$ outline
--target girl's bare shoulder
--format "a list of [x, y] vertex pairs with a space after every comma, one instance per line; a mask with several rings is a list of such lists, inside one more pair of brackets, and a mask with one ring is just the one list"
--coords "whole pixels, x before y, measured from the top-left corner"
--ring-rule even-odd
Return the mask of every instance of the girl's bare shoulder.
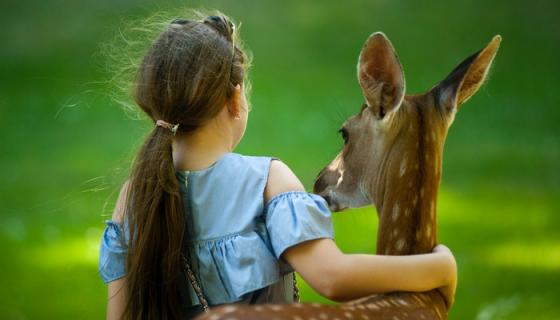
[[265, 204], [270, 199], [276, 195], [280, 193], [292, 191], [306, 191], [303, 185], [299, 179], [289, 167], [285, 163], [280, 160], [276, 159], [271, 159], [267, 183], [264, 192], [264, 196]]

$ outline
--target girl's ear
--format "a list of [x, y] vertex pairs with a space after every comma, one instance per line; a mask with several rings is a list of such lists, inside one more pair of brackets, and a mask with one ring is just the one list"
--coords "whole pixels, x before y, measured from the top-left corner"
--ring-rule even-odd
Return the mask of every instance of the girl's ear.
[[238, 83], [235, 87], [232, 95], [228, 101], [226, 105], [231, 116], [235, 118], [240, 118], [240, 115], [242, 111], [242, 106], [241, 93], [242, 95], [241, 89], [241, 85], [239, 84]]

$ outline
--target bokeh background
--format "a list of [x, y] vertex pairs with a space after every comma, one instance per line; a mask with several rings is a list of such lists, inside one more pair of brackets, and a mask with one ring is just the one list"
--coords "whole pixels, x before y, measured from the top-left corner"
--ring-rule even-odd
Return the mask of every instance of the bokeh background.
[[[107, 291], [97, 272], [98, 247], [105, 219], [109, 219], [119, 189], [136, 149], [151, 126], [147, 121], [135, 120], [114, 100], [109, 78], [113, 75], [103, 44], [111, 41], [129, 19], [141, 19], [159, 11], [185, 7], [219, 9], [242, 23], [241, 35], [254, 57], [251, 72], [253, 105], [246, 134], [236, 153], [279, 156], [294, 170], [310, 191], [316, 173], [335, 155], [342, 143], [336, 132], [343, 120], [359, 110], [362, 100], [355, 73], [358, 53], [368, 34], [382, 29], [392, 41], [404, 66], [408, 93], [423, 92], [445, 77], [461, 60], [484, 46], [497, 33], [504, 39], [487, 83], [459, 112], [446, 142], [442, 183], [438, 206], [439, 240], [453, 250], [459, 267], [459, 285], [451, 319], [558, 319], [560, 315], [560, 107], [558, 94], [560, 63], [560, 30], [557, 17], [560, 7], [556, 1], [485, 0], [467, 1], [352, 1], [158, 1], [70, 0], [19, 1], [7, 0], [0, 3], [0, 220], [0, 319], [98, 319], [104, 317]], [[377, 220], [375, 210], [371, 207], [335, 215], [335, 240], [345, 252], [375, 252]], [[326, 302], [300, 281], [304, 300]]]

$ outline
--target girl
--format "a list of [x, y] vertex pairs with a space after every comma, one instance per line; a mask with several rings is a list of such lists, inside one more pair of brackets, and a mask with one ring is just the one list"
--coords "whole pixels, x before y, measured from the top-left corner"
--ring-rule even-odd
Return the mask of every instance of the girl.
[[440, 245], [431, 254], [404, 256], [389, 256], [341, 253], [334, 241], [331, 214], [325, 200], [317, 195], [306, 192], [300, 181], [284, 163], [275, 158], [232, 153], [245, 132], [248, 114], [246, 95], [247, 56], [239, 45], [233, 25], [225, 15], [218, 14], [199, 21], [176, 19], [160, 34], [146, 54], [138, 69], [133, 88], [134, 101], [154, 121], [154, 127], [137, 154], [130, 177], [122, 188], [111, 220], [107, 220], [100, 247], [99, 272], [108, 289], [107, 318], [147, 319], [190, 318], [201, 312], [205, 302], [211, 306], [227, 303], [285, 303], [294, 301], [294, 269], [318, 293], [332, 300], [343, 301], [375, 293], [394, 291], [426, 291], [439, 287], [451, 307], [456, 285], [456, 267], [451, 251]]

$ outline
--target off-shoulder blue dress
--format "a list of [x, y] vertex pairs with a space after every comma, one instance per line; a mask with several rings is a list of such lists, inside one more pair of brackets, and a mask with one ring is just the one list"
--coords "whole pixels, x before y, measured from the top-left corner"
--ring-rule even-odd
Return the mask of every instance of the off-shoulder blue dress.
[[[227, 303], [276, 303], [293, 302], [292, 267], [280, 257], [287, 248], [308, 240], [322, 238], [334, 238], [331, 213], [325, 200], [317, 195], [301, 191], [291, 191], [278, 194], [265, 203], [263, 196], [272, 157], [248, 156], [235, 153], [226, 153], [216, 162], [206, 169], [195, 171], [175, 171], [184, 197], [187, 226], [186, 242], [192, 269], [210, 306]], [[126, 221], [122, 225], [112, 220], [106, 220], [100, 246], [98, 271], [104, 283], [126, 276], [125, 261], [129, 236]], [[201, 310], [200, 303], [190, 283], [182, 276], [180, 278], [185, 312], [195, 314]]]

